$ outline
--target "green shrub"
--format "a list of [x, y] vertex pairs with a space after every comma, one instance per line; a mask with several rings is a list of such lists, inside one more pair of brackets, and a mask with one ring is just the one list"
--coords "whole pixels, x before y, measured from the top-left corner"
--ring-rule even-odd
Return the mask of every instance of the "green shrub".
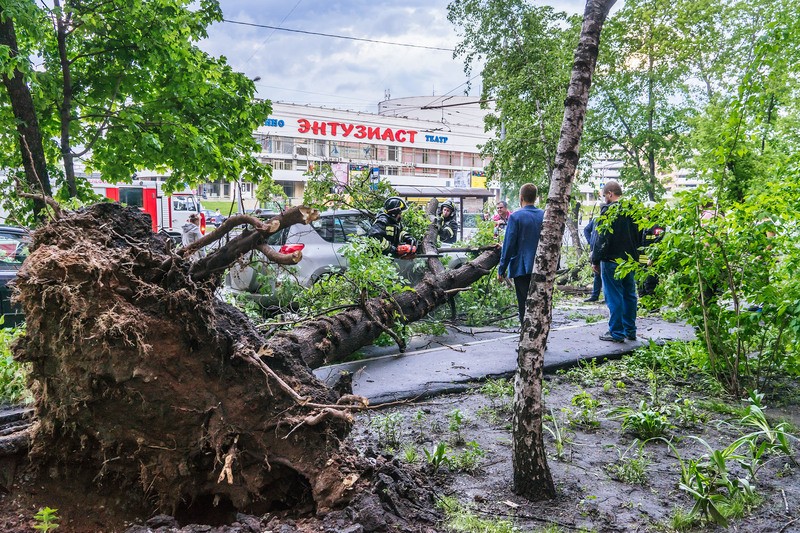
[[29, 366], [15, 361], [11, 352], [11, 345], [19, 336], [24, 334], [24, 327], [0, 329], [0, 403], [31, 403], [33, 398], [27, 386]]

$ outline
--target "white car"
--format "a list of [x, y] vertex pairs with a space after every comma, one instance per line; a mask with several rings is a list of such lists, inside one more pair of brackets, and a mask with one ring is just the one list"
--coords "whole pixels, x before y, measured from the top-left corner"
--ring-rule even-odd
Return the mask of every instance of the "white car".
[[[318, 219], [309, 224], [295, 224], [270, 236], [267, 243], [282, 253], [290, 253], [297, 250], [302, 251], [303, 258], [297, 265], [290, 267], [298, 283], [304, 286], [310, 286], [323, 276], [330, 273], [344, 271], [347, 267], [347, 261], [340, 252], [340, 248], [354, 236], [365, 236], [373, 223], [369, 215], [357, 210], [324, 211]], [[261, 282], [256, 270], [262, 270], [265, 259], [259, 252], [254, 252], [253, 260], [247, 265], [232, 268], [229, 272], [226, 285], [232, 290], [253, 293], [259, 292]], [[402, 260], [396, 261], [402, 275], [411, 281], [415, 281], [414, 266], [422, 258], [414, 261]], [[465, 262], [464, 255], [453, 257], [447, 268], [456, 268]], [[270, 217], [268, 213], [261, 217]]]

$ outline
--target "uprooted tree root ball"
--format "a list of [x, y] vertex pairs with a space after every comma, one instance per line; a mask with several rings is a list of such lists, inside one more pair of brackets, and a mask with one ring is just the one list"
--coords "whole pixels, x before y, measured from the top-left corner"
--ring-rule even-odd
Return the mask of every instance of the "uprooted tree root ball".
[[[284, 349], [291, 337], [269, 344], [241, 312], [215, 297], [224, 270], [218, 266], [235, 255], [229, 251], [249, 237], [252, 249], [262, 244], [264, 236], [309, 215], [296, 209], [285, 212], [278, 220], [245, 231], [196, 264], [174, 249], [169, 239], [152, 233], [148, 215], [114, 204], [99, 204], [58, 218], [35, 233], [30, 254], [18, 275], [18, 296], [27, 317], [27, 333], [16, 347], [16, 358], [32, 363], [31, 377], [36, 399], [27, 477], [71, 490], [101, 495], [126, 494], [127, 520], [139, 520], [156, 511], [180, 518], [182, 523], [231, 523], [239, 512], [258, 515], [283, 511], [291, 516], [310, 515], [325, 516], [350, 504], [349, 519], [361, 516], [354, 503], [370, 504], [379, 491], [386, 523], [401, 524], [410, 531], [434, 518], [429, 493], [419, 479], [394, 467], [390, 476], [383, 461], [360, 457], [341, 442], [352, 427], [351, 409], [365, 407], [364, 398], [337, 395], [313, 376], [303, 349]], [[497, 261], [496, 252], [487, 252], [485, 262], [461, 271], [462, 279], [479, 277]], [[430, 279], [420, 295], [433, 300], [421, 307], [430, 307], [447, 296]], [[355, 310], [373, 317], [393, 314], [376, 312], [381, 302], [372, 302], [373, 309]], [[364, 343], [370, 342], [386, 325], [372, 325]], [[61, 508], [62, 516], [74, 518], [87, 510]], [[329, 331], [335, 322], [322, 321], [319, 331]], [[459, 276], [449, 274], [447, 289]]]

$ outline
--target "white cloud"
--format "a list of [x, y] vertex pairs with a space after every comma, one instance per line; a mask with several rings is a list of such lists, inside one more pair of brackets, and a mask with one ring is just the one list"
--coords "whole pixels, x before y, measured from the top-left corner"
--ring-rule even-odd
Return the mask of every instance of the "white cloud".
[[[209, 30], [209, 37], [199, 45], [213, 56], [224, 55], [233, 68], [253, 78], [262, 78], [256, 84], [259, 97], [280, 101], [375, 112], [387, 89], [393, 97], [453, 94], [463, 94], [466, 77], [461, 59], [453, 59], [451, 52], [355, 41], [226, 23], [214, 24]], [[456, 30], [447, 19], [448, 0], [407, 0], [403, 2], [379, 0], [324, 1], [320, 0], [219, 0], [225, 19], [313, 32], [453, 49], [459, 41]], [[584, 4], [578, 0], [564, 0], [551, 3], [557, 9], [580, 13]], [[479, 95], [479, 78], [473, 81], [470, 94]]]

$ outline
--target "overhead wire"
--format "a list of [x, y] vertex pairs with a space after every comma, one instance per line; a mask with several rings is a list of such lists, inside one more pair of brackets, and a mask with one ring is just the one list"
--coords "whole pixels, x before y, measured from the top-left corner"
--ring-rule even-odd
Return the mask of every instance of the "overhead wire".
[[240, 25], [256, 27], [288, 32], [342, 39], [356, 41], [407, 47], [431, 50], [454, 52], [454, 49], [439, 47], [398, 42], [348, 36], [334, 34], [330, 34], [305, 30], [286, 28], [276, 26], [236, 21], [228, 19], [223, 19], [223, 22]]
[[[271, 38], [277, 30], [273, 30], [260, 45], [257, 46], [252, 53], [245, 62], [247, 64], [255, 55]], [[279, 26], [283, 24], [286, 20], [296, 9], [303, 0], [298, 0], [294, 6], [283, 18], [279, 23]]]

